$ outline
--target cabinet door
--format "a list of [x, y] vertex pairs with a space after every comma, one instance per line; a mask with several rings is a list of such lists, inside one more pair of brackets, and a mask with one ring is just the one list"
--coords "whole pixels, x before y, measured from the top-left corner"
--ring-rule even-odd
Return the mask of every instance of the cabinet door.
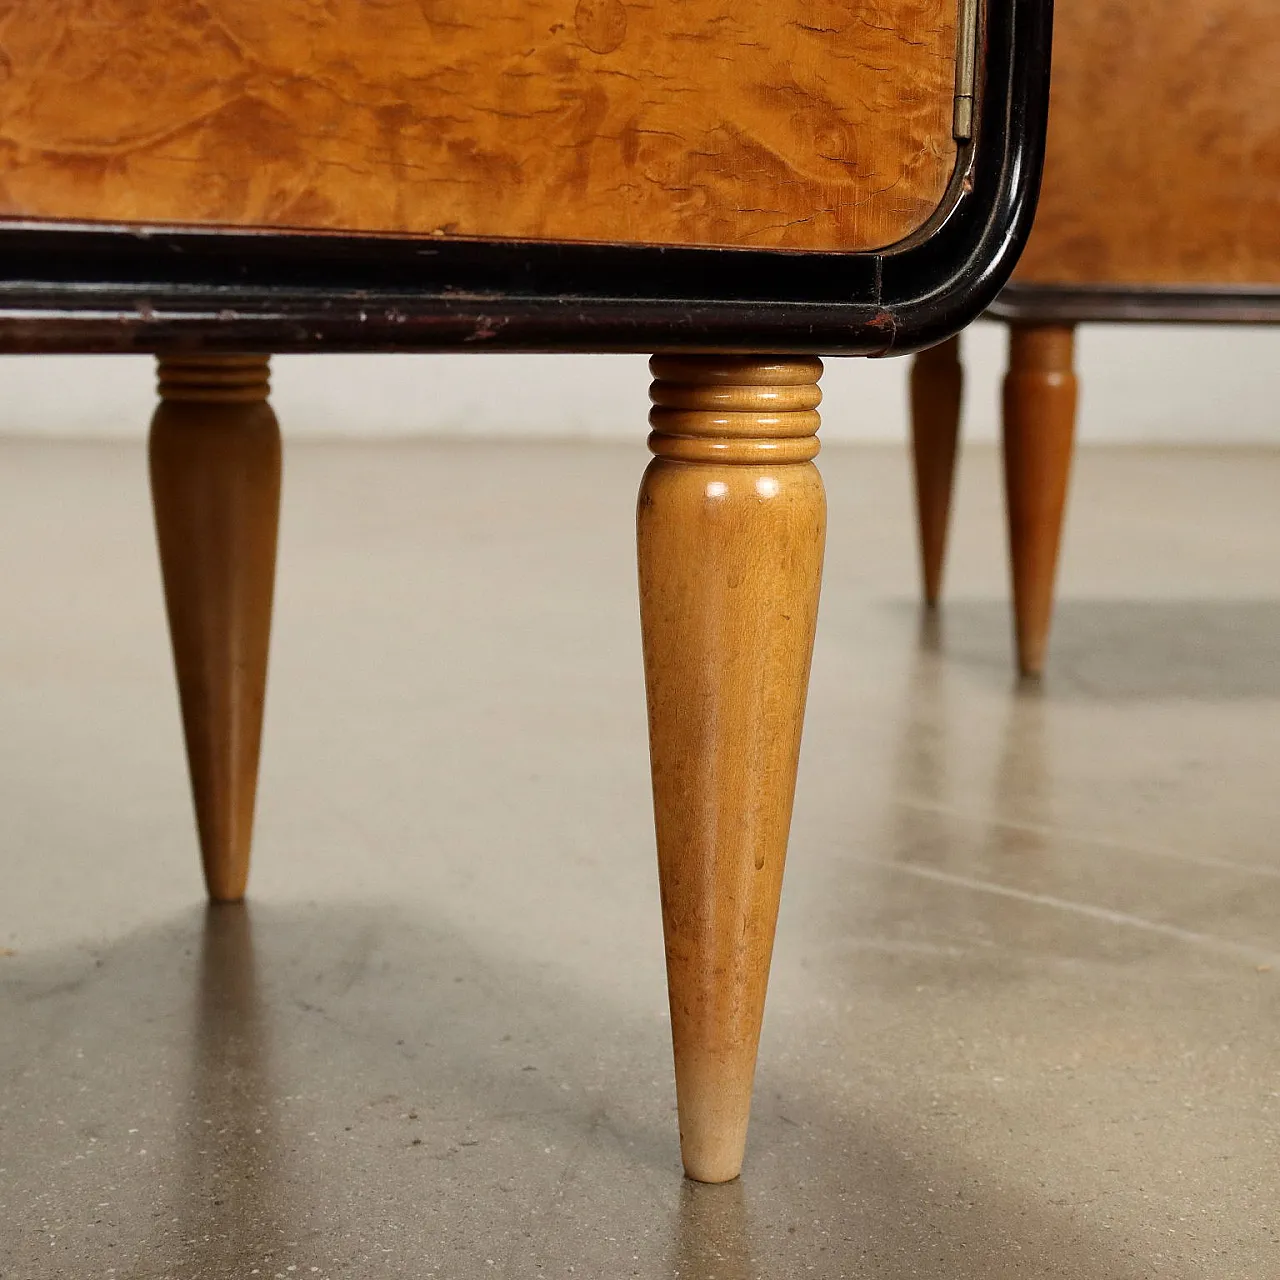
[[906, 238], [940, 205], [952, 172], [958, 0], [447, 0], [10, 0], [0, 11], [0, 218], [430, 236], [831, 250], [873, 250]]

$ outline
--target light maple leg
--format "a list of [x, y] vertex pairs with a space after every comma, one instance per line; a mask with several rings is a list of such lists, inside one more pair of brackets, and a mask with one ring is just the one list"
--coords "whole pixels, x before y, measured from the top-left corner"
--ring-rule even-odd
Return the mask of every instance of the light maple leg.
[[726, 1182], [740, 1173], [789, 827], [818, 600], [825, 531], [825, 496], [816, 467], [820, 363], [817, 359], [679, 356], [654, 358], [650, 448], [656, 456], [642, 481], [638, 507], [639, 574], [659, 868], [682, 1151], [686, 1173], [701, 1182]]
[[960, 358], [960, 339], [959, 335], [914, 356], [910, 376], [911, 431], [923, 590], [926, 604], [932, 608], [938, 603], [944, 567], [961, 410], [963, 370]]
[[152, 494], [165, 595], [204, 872], [209, 895], [218, 902], [243, 898], [248, 874], [264, 700], [276, 550], [281, 466], [280, 430], [267, 400], [269, 366], [266, 356], [177, 356], [159, 358], [160, 403], [152, 420], [149, 451]]
[[1078, 384], [1073, 369], [1074, 328], [1062, 325], [1016, 325], [1011, 327], [1009, 365], [1003, 392], [1003, 443], [1017, 661], [1022, 675], [1036, 676], [1042, 672], [1052, 612], [1056, 569], [1072, 456]]

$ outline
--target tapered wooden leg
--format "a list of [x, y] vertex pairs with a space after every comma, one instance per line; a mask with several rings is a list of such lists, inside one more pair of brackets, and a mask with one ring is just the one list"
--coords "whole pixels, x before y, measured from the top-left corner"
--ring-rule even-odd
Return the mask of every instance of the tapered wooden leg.
[[686, 1174], [702, 1182], [726, 1182], [740, 1171], [788, 835], [819, 590], [825, 531], [825, 495], [816, 467], [820, 362], [815, 359], [680, 356], [653, 359], [651, 462], [641, 486], [638, 508], [639, 575], [659, 866], [682, 1150]]
[[281, 465], [280, 434], [268, 402], [268, 358], [264, 356], [162, 357], [159, 362], [160, 402], [150, 427], [151, 484], [165, 594], [204, 871], [210, 898], [233, 902], [244, 896], [248, 874], [264, 697], [275, 564]]
[[960, 421], [963, 373], [960, 357], [960, 339], [958, 335], [913, 357], [910, 379], [911, 427], [923, 592], [926, 604], [933, 608], [939, 600], [946, 552], [950, 509]]
[[1055, 575], [1072, 455], [1078, 384], [1073, 369], [1074, 328], [1061, 325], [1014, 325], [1010, 331], [1010, 355], [1003, 396], [1003, 440], [1016, 645], [1019, 671], [1033, 677], [1042, 672], [1052, 612]]

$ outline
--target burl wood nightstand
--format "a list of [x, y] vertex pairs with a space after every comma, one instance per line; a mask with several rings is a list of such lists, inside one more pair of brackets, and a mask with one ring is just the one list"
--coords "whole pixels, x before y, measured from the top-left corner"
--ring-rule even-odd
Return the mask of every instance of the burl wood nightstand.
[[[1074, 329], [1081, 322], [1280, 323], [1280, 17], [1273, 0], [1079, 0], [1063, 9], [1057, 22], [1047, 158], [1039, 213], [1019, 269], [987, 313], [1010, 324], [1009, 368], [1004, 389], [1004, 452], [1017, 659], [1023, 674], [1041, 673], [1052, 612], [1054, 579], [1072, 454], [1077, 389], [1073, 366]], [[957, 337], [917, 356], [912, 370], [914, 445], [924, 590], [927, 603], [936, 603], [940, 592], [960, 411], [962, 374]]]
[[268, 402], [268, 353], [316, 351], [654, 351], [649, 467], [638, 498], [639, 572], [659, 857], [683, 1157], [690, 1177], [719, 1182], [739, 1173], [788, 832], [823, 553], [825, 507], [817, 455], [819, 354], [893, 355], [940, 342], [988, 305], [1012, 268], [1033, 214], [1047, 97], [1049, 0], [752, 0], [659, 4], [604, 0], [204, 0], [16, 0], [0, 13], [0, 350], [158, 353], [161, 397], [150, 435], [154, 506], [205, 873], [212, 898], [234, 900], [245, 893], [267, 658], [280, 474], [279, 432]]

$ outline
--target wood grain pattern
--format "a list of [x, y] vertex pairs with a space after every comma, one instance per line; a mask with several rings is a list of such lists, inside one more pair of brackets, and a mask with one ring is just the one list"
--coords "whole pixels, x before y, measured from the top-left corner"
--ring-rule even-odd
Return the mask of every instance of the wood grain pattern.
[[265, 689], [274, 579], [281, 471], [281, 442], [277, 421], [268, 403], [268, 362], [265, 356], [191, 356], [160, 359], [160, 403], [152, 420], [149, 447], [153, 504], [202, 859], [209, 896], [215, 901], [238, 901], [245, 893], [249, 867]]
[[938, 206], [954, 163], [950, 132], [955, 32], [955, 0], [866, 0], [853, 9], [839, 0], [493, 0], [481, 7], [463, 0], [11, 0], [0, 6], [0, 216], [496, 237], [839, 249], [879, 247], [909, 234]]
[[1072, 458], [1078, 385], [1073, 368], [1074, 329], [1068, 325], [1010, 325], [1009, 364], [1003, 387], [1003, 449], [1017, 660], [1022, 676], [1038, 676], [1042, 673], [1053, 609], [1055, 576]]
[[755, 1064], [789, 830], [820, 582], [825, 530], [825, 496], [816, 467], [820, 363], [817, 359], [671, 356], [653, 360], [652, 461], [642, 483], [638, 508], [639, 574], [658, 852], [682, 1150], [686, 1173], [699, 1181], [722, 1182], [737, 1176], [743, 1159]]
[[1280, 282], [1280, 18], [1273, 0], [1072, 0], [1056, 9], [1048, 152], [1036, 224], [1014, 279], [1045, 284], [1275, 284]]

